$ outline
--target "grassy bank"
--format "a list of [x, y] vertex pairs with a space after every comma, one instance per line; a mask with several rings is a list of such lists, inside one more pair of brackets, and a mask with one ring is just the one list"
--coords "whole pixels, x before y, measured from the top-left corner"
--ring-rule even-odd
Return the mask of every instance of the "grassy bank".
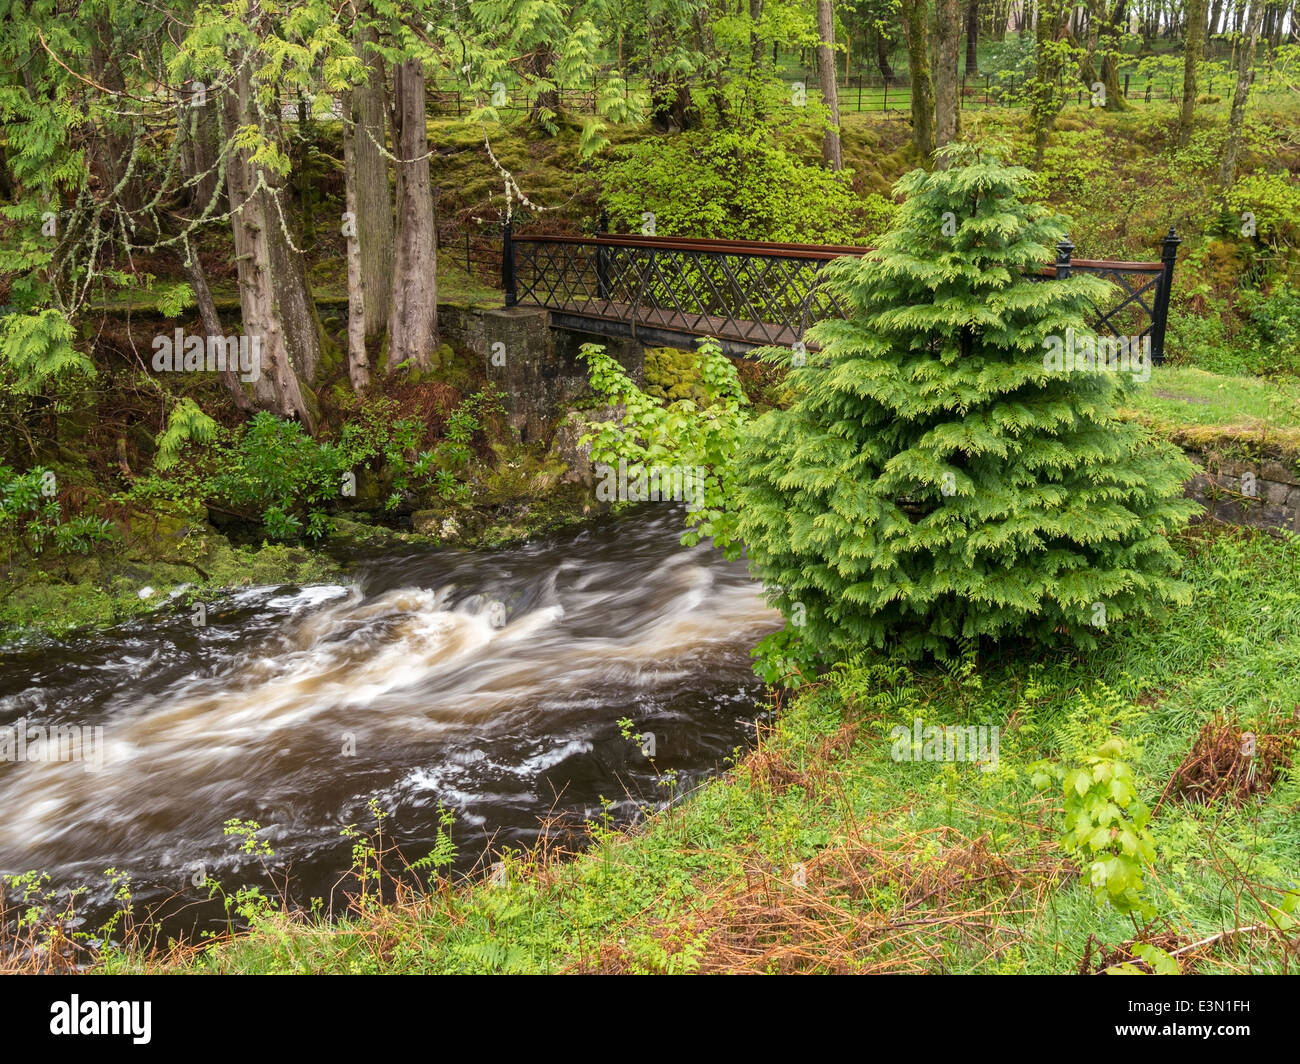
[[[410, 854], [424, 889], [377, 890], [401, 862], [378, 835], [358, 842], [353, 911], [335, 923], [245, 898], [255, 930], [199, 952], [110, 954], [105, 969], [205, 972], [682, 972], [686, 971], [1001, 972], [1097, 971], [1126, 964], [1201, 972], [1282, 972], [1296, 969], [1295, 905], [1300, 884], [1300, 780], [1289, 766], [1300, 713], [1300, 542], [1204, 525], [1181, 540], [1195, 601], [1159, 625], [1115, 631], [1097, 654], [1028, 659], [1009, 646], [994, 657], [920, 671], [862, 660], [797, 695], [761, 730], [757, 746], [724, 775], [623, 834], [595, 822], [591, 849], [570, 861], [555, 849], [485, 857], [503, 862], [486, 876], [454, 884], [437, 874], [449, 862], [457, 828], [430, 855]], [[1139, 800], [1155, 811], [1148, 826], [1155, 859], [1142, 875], [1140, 894], [1151, 916], [1127, 915], [1097, 898], [1080, 877], [1080, 854], [1063, 841], [1063, 788], [1050, 769], [1088, 765], [1099, 753], [1106, 765], [1130, 765]], [[996, 766], [894, 760], [890, 729], [923, 725], [997, 725], [1001, 729]], [[1253, 736], [1255, 756], [1242, 755], [1246, 732]]]

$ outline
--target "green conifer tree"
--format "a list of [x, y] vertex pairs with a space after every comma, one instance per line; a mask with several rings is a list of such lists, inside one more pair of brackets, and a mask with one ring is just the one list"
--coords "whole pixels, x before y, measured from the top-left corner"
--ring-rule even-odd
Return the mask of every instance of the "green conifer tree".
[[1050, 281], [1033, 280], [1063, 235], [1065, 219], [1024, 201], [1031, 172], [976, 158], [971, 164], [933, 173], [913, 171], [896, 188], [906, 197], [895, 226], [872, 254], [831, 264], [827, 279], [848, 316], [816, 325], [807, 338], [821, 351], [790, 375], [795, 401], [754, 421], [738, 455], [739, 528], [751, 565], [808, 649], [835, 659], [865, 646], [896, 646], [913, 655], [950, 651], [958, 639], [1020, 635], [1094, 645], [1100, 628], [1186, 600], [1189, 590], [1174, 577], [1180, 560], [1167, 539], [1197, 509], [1181, 492], [1194, 468], [1178, 450], [1115, 415], [1134, 374], [1048, 366], [1055, 341], [1074, 335], [1076, 350], [1096, 335], [1085, 324], [1093, 303], [1106, 304], [1110, 283], [1081, 273]]

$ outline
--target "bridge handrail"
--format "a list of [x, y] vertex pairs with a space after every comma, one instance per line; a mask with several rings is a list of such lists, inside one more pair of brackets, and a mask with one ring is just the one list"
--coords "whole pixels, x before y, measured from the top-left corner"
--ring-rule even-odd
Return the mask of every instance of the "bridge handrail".
[[[731, 254], [746, 254], [805, 259], [828, 260], [849, 255], [864, 255], [876, 249], [870, 247], [839, 245], [821, 245], [681, 237], [653, 237], [637, 234], [599, 235], [592, 237], [582, 237], [559, 234], [513, 235], [514, 243], [551, 243], [587, 246], [634, 246], [652, 249], [710, 251]], [[1074, 259], [1069, 262], [1072, 268], [1158, 273], [1164, 269], [1163, 262], [1140, 262], [1117, 260]], [[1055, 264], [1044, 266], [1041, 272], [1044, 276], [1056, 276]]]
[[857, 246], [817, 245], [679, 237], [652, 237], [637, 235], [603, 235], [592, 237], [579, 237], [556, 234], [541, 234], [529, 236], [512, 235], [513, 243], [552, 243], [585, 246], [643, 247], [648, 249], [694, 251], [709, 251], [727, 254], [743, 254], [772, 257], [820, 260], [829, 260], [849, 255], [863, 255], [874, 249]]
[[[503, 231], [502, 273], [507, 308], [517, 303], [514, 244], [526, 244], [594, 248], [598, 299], [608, 301], [608, 277], [612, 249], [649, 252], [632, 295], [633, 334], [656, 251], [684, 253], [705, 259], [722, 258], [722, 267], [733, 284], [737, 282], [726, 260], [734, 258], [782, 259], [803, 264], [817, 274], [821, 263], [847, 256], [862, 256], [874, 250], [870, 247], [787, 243], [725, 239], [600, 233], [588, 237], [557, 234], [513, 235], [508, 219]], [[1172, 227], [1162, 241], [1161, 260], [1152, 262], [1072, 258], [1074, 246], [1067, 236], [1058, 242], [1056, 260], [1028, 273], [1033, 280], [1068, 277], [1073, 270], [1112, 275], [1124, 295], [1119, 303], [1108, 309], [1093, 307], [1098, 317], [1097, 328], [1105, 327], [1118, 337], [1117, 316], [1131, 308], [1144, 314], [1147, 324], [1139, 335], [1150, 335], [1154, 362], [1162, 361], [1177, 246], [1182, 242]], [[799, 322], [785, 321], [786, 327], [801, 334], [807, 323], [809, 301], [818, 284], [815, 275], [803, 297]], [[715, 313], [699, 305], [683, 313], [706, 316]], [[736, 315], [724, 306], [720, 314], [730, 320]], [[1131, 279], [1134, 274], [1153, 275], [1145, 280]], [[546, 306], [547, 296], [536, 301]], [[790, 279], [780, 278], [778, 287]]]

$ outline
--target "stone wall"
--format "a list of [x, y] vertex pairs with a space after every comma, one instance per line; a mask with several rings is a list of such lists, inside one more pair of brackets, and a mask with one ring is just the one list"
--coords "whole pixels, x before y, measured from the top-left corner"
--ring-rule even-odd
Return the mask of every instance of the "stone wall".
[[601, 343], [639, 386], [644, 382], [644, 350], [639, 342], [551, 329], [549, 311], [538, 307], [480, 308], [443, 304], [439, 306], [439, 330], [447, 338], [484, 359], [488, 377], [505, 395], [504, 403], [510, 422], [526, 443], [546, 436], [570, 405], [590, 393], [585, 367], [577, 356], [581, 344], [588, 342]]
[[1208, 514], [1221, 521], [1258, 527], [1281, 527], [1300, 532], [1300, 473], [1295, 463], [1280, 455], [1266, 456], [1258, 460], [1227, 457], [1216, 452], [1185, 448], [1187, 454], [1199, 468], [1199, 472], [1186, 485], [1185, 494], [1206, 506]]

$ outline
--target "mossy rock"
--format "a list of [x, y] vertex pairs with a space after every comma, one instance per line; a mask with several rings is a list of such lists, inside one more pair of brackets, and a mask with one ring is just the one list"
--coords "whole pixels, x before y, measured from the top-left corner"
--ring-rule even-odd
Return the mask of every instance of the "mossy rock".
[[690, 399], [700, 403], [705, 398], [702, 379], [700, 374], [697, 355], [692, 352], [665, 347], [661, 348], [647, 348], [645, 354], [645, 392], [654, 397], [671, 401]]

